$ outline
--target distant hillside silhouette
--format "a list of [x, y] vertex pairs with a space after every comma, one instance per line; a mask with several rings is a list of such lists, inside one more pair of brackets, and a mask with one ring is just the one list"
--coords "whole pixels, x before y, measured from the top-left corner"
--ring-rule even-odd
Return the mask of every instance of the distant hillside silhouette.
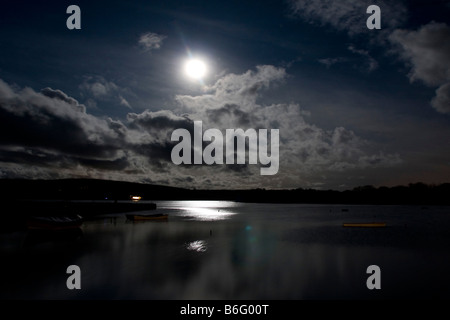
[[328, 204], [332, 203], [349, 204], [400, 204], [423, 205], [450, 205], [450, 183], [435, 185], [429, 185], [422, 183], [412, 183], [407, 186], [385, 187], [362, 186], [347, 191], [305, 189], [275, 190], [256, 189], [246, 190], [195, 190], [155, 185], [115, 181], [87, 179], [38, 180], [2, 179], [0, 183], [0, 200], [21, 200], [25, 199], [40, 200], [129, 200], [131, 195], [139, 195], [145, 200], [229, 200], [246, 202], [301, 203], [309, 203]]

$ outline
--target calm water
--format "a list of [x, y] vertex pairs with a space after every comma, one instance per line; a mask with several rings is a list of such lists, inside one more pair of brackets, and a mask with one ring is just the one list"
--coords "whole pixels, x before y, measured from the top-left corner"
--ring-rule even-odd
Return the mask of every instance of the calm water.
[[[157, 210], [169, 212], [168, 222], [128, 222], [123, 214], [115, 214], [84, 222], [83, 226], [75, 232], [57, 235], [22, 231], [0, 232], [0, 298], [5, 299], [309, 299], [450, 298], [450, 207], [378, 206], [249, 204], [217, 201], [160, 201]], [[369, 265], [378, 265], [381, 269], [381, 290], [369, 290], [366, 285], [367, 276], [366, 270]], [[81, 270], [81, 290], [68, 290], [66, 285], [68, 265], [78, 265]], [[343, 228], [342, 222], [371, 222], [375, 221], [387, 222], [386, 228]]]

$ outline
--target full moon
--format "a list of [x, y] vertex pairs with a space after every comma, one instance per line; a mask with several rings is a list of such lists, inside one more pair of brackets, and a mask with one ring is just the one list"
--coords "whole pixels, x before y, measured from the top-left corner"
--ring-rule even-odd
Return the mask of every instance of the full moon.
[[203, 61], [196, 59], [190, 59], [192, 60], [188, 60], [185, 66], [185, 71], [188, 76], [195, 79], [200, 80], [206, 75], [207, 70], [206, 65]]

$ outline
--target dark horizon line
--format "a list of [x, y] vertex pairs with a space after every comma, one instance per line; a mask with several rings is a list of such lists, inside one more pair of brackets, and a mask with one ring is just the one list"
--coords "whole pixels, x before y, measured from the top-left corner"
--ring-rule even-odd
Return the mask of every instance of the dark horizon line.
[[417, 186], [431, 188], [445, 186], [450, 186], [450, 182], [434, 183], [426, 183], [421, 181], [411, 182], [407, 184], [399, 184], [391, 186], [382, 185], [378, 186], [369, 184], [363, 185], [359, 185], [355, 187], [341, 190], [329, 188], [325, 189], [307, 187], [285, 188], [276, 189], [259, 187], [249, 188], [214, 188], [210, 189], [196, 188], [176, 187], [172, 185], [168, 185], [153, 183], [147, 183], [123, 180], [105, 179], [81, 177], [82, 178], [66, 178], [46, 179], [38, 178], [40, 179], [20, 178], [0, 178], [0, 184], [6, 181], [13, 182], [13, 181], [20, 182], [40, 182], [44, 183], [49, 182], [67, 182], [74, 181], [79, 182], [83, 181], [88, 182], [96, 182], [113, 183], [134, 185], [151, 186], [165, 188], [181, 189], [191, 191], [250, 191], [254, 190], [271, 191], [293, 191], [297, 190], [314, 191], [323, 192], [321, 191], [346, 192], [364, 189], [384, 189], [407, 188]]
[[0, 179], [0, 199], [5, 201], [12, 200], [114, 200], [130, 200], [132, 196], [140, 196], [142, 200], [156, 201], [161, 200], [216, 200], [261, 203], [295, 203], [340, 204], [383, 204], [426, 205], [450, 205], [450, 183], [445, 183], [438, 185], [428, 185], [422, 182], [411, 183], [407, 186], [381, 187], [376, 187], [369, 185], [356, 187], [351, 190], [338, 191], [334, 190], [298, 189], [266, 189], [262, 188], [246, 189], [189, 189], [177, 187], [165, 186], [122, 181], [98, 179], [70, 179], [43, 180], [39, 179], [35, 180], [27, 179]]

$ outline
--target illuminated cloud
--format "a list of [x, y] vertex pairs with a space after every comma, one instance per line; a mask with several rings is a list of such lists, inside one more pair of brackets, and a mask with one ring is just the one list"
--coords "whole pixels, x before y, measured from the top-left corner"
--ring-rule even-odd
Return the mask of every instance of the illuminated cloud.
[[139, 39], [138, 42], [139, 46], [143, 49], [147, 51], [155, 50], [156, 49], [160, 49], [163, 41], [166, 37], [167, 36], [156, 34], [157, 33], [147, 32], [149, 33], [142, 34]]
[[[180, 107], [178, 111], [163, 110], [155, 111], [146, 110], [140, 113], [129, 113], [126, 122], [90, 115], [78, 101], [59, 90], [44, 88], [41, 93], [29, 88], [18, 90], [0, 81], [0, 159], [3, 164], [2, 176], [13, 176], [19, 173], [17, 165], [33, 167], [33, 171], [21, 168], [23, 174], [34, 177], [63, 176], [81, 176], [86, 175], [113, 178], [126, 176], [126, 180], [141, 181], [150, 177], [154, 182], [163, 181], [178, 185], [184, 181], [191, 185], [205, 185], [212, 187], [228, 187], [245, 182], [248, 187], [255, 187], [263, 181], [258, 169], [250, 165], [196, 166], [176, 166], [171, 161], [171, 150], [176, 143], [171, 141], [171, 134], [175, 129], [184, 128], [192, 133], [194, 120], [201, 120], [204, 124], [203, 129], [216, 128], [223, 131], [229, 128], [280, 129], [280, 172], [272, 178], [277, 184], [290, 177], [310, 175], [322, 171], [344, 172], [348, 169], [361, 168], [372, 168], [395, 165], [400, 162], [399, 156], [368, 153], [365, 149], [369, 143], [358, 137], [353, 131], [340, 127], [330, 131], [320, 128], [307, 122], [309, 113], [296, 104], [275, 104], [267, 105], [258, 103], [258, 99], [264, 96], [265, 91], [288, 77], [284, 69], [267, 65], [239, 74], [226, 74], [209, 88], [208, 93], [195, 96], [177, 96]], [[212, 174], [221, 182], [207, 181]]]
[[394, 31], [390, 37], [391, 42], [396, 45], [397, 51], [401, 57], [411, 68], [409, 75], [410, 82], [420, 81], [429, 86], [436, 86], [440, 87], [436, 91], [436, 97], [432, 100], [431, 104], [438, 112], [445, 113], [450, 113], [449, 93], [450, 79], [450, 28], [447, 24], [441, 23], [432, 22], [423, 26], [416, 31], [405, 30], [401, 29]]
[[83, 82], [79, 86], [82, 96], [86, 98], [86, 105], [89, 106], [97, 107], [97, 102], [100, 101], [116, 104], [125, 107], [129, 109], [133, 109], [130, 104], [128, 100], [123, 96], [131, 94], [129, 90], [121, 87], [112, 81], [108, 81], [103, 77], [98, 75], [94, 76], [88, 75], [90, 76], [85, 76]]

